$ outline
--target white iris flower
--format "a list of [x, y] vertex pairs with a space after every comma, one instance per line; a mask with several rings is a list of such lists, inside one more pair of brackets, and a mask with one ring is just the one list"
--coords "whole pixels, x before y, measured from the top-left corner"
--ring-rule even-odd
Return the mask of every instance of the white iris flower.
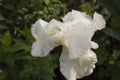
[[95, 63], [97, 62], [97, 58], [95, 53], [91, 50], [91, 48], [96, 49], [98, 48], [98, 44], [92, 41], [91, 40], [95, 32], [95, 31], [103, 29], [105, 26], [105, 21], [103, 17], [99, 14], [95, 12], [93, 18], [93, 19], [88, 15], [85, 14], [85, 13], [74, 10], [72, 10], [72, 12], [67, 13], [63, 19], [63, 22], [58, 21], [53, 19], [49, 23], [40, 19], [34, 24], [33, 25], [31, 30], [33, 36], [36, 40], [37, 41], [33, 43], [32, 48], [31, 54], [34, 56], [41, 56], [39, 57], [45, 56], [55, 47], [59, 45], [63, 45], [63, 50], [60, 59], [60, 70], [65, 77], [69, 80], [76, 80], [76, 78], [82, 78], [82, 77], [90, 75], [95, 67]]

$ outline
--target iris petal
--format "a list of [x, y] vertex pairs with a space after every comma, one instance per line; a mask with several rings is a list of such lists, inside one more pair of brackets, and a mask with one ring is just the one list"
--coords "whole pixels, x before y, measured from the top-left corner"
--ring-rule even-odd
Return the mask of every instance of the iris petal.
[[42, 57], [47, 55], [50, 51], [51, 50], [55, 47], [54, 41], [53, 40], [48, 33], [45, 32], [45, 28], [47, 24], [48, 23], [42, 20], [38, 20], [37, 22], [36, 20], [36, 23], [32, 25], [32, 29], [31, 30], [33, 36], [36, 40], [37, 41], [33, 43], [32, 48], [31, 54], [33, 54], [31, 55], [38, 57], [36, 56], [41, 56]]
[[62, 73], [68, 80], [73, 80], [70, 78], [82, 78], [82, 77], [90, 75], [93, 71], [93, 70], [95, 67], [95, 63], [97, 62], [97, 58], [95, 53], [91, 50], [88, 49], [85, 53], [82, 54], [79, 58], [75, 59], [70, 59], [66, 56], [70, 53], [66, 50], [63, 50], [63, 51], [60, 58], [60, 69]]
[[94, 28], [95, 26], [97, 30], [100, 30], [106, 27], [105, 26], [106, 23], [102, 15], [101, 15], [96, 12], [95, 11], [93, 18], [93, 22]]

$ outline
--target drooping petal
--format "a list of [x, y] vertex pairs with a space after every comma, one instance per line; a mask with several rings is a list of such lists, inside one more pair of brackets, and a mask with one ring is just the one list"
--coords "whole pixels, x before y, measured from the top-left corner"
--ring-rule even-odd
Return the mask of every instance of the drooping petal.
[[42, 20], [38, 20], [37, 22], [36, 20], [36, 23], [32, 25], [32, 27], [31, 31], [33, 36], [36, 40], [37, 41], [33, 43], [32, 48], [31, 54], [33, 54], [31, 55], [38, 57], [36, 56], [41, 56], [42, 57], [47, 55], [50, 51], [51, 50], [55, 47], [54, 41], [53, 40], [49, 34], [45, 32], [45, 28], [47, 24], [46, 23], [46, 22]]
[[[76, 36], [75, 38], [75, 36], [73, 37], [70, 38], [72, 39], [66, 40], [65, 44], [66, 44], [69, 51], [69, 58], [72, 59], [78, 58], [80, 56], [87, 50], [89, 46], [88, 47], [89, 44], [87, 40], [81, 39], [81, 38]], [[84, 42], [85, 40], [86, 42], [87, 43]]]
[[101, 15], [96, 12], [95, 11], [93, 18], [93, 22], [94, 28], [95, 26], [97, 30], [101, 30], [101, 29], [105, 28], [105, 24], [106, 24], [105, 20], [102, 15]]
[[68, 49], [69, 53], [69, 58], [72, 59], [78, 58], [81, 54], [85, 53], [85, 52], [89, 47], [90, 49], [90, 42], [92, 37], [94, 33], [95, 32], [93, 32], [88, 28], [85, 27], [84, 24], [82, 25], [83, 24], [79, 25], [81, 24], [77, 25], [72, 25], [71, 23], [71, 26], [75, 26], [74, 27], [68, 30], [67, 29], [65, 33], [64, 31], [63, 39], [62, 37], [63, 43]]
[[95, 69], [95, 64], [97, 61], [96, 55], [93, 51], [89, 50], [86, 51], [86, 53], [82, 54], [79, 58], [75, 59], [70, 59], [66, 56], [69, 54], [65, 49], [61, 55], [60, 60], [60, 69], [62, 73], [68, 80], [73, 80], [71, 79], [76, 80], [73, 78], [82, 78], [82, 77], [90, 75], [93, 71], [94, 67]]
[[[68, 50], [64, 47], [63, 50], [59, 60], [60, 61], [60, 70], [64, 76], [69, 80], [70, 76], [75, 77], [76, 80], [76, 72], [71, 71], [73, 70], [73, 67], [74, 67], [74, 61], [72, 59], [68, 59], [68, 55], [69, 55], [69, 53]], [[73, 80], [75, 80], [73, 79]], [[72, 73], [71, 73], [72, 72]], [[72, 74], [72, 75], [71, 74]]]

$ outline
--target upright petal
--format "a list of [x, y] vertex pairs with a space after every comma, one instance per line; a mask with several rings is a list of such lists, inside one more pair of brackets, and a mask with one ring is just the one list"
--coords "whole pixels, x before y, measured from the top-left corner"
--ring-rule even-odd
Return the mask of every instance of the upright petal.
[[93, 18], [93, 22], [94, 28], [95, 26], [97, 30], [101, 30], [101, 29], [105, 28], [105, 24], [106, 24], [105, 20], [102, 15], [101, 15], [96, 12], [95, 11]]
[[43, 36], [41, 34], [45, 33], [44, 32], [44, 30], [46, 26], [48, 23], [45, 21], [41, 19], [40, 19], [36, 21], [35, 24], [32, 25], [31, 32], [34, 38], [37, 39], [38, 39], [40, 35]]
[[63, 19], [63, 22], [68, 22], [74, 20], [74, 18], [72, 14], [72, 12], [68, 12], [62, 19]]
[[91, 24], [92, 20], [92, 18], [88, 15], [86, 15], [86, 13], [75, 10], [71, 10], [73, 11], [68, 13], [64, 16], [63, 21], [64, 23], [73, 22], [82, 22], [86, 24]]
[[91, 24], [92, 19], [91, 18], [88, 14], [87, 16], [86, 13], [74, 10], [72, 10], [72, 15], [73, 15], [75, 20], [78, 20], [86, 24]]

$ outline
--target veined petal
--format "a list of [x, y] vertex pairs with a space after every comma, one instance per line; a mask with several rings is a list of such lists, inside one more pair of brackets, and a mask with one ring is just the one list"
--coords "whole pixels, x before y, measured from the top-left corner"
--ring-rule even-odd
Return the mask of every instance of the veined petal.
[[63, 42], [63, 46], [64, 45], [68, 48], [69, 54], [69, 58], [72, 59], [78, 58], [81, 54], [85, 53], [85, 52], [89, 47], [90, 49], [90, 42], [92, 37], [94, 33], [94, 32], [89, 29], [90, 28], [85, 28], [84, 25], [81, 24], [80, 26], [78, 25], [73, 25], [71, 26], [76, 26], [68, 30], [67, 29], [65, 33], [64, 31], [63, 40], [62, 38]]
[[93, 18], [93, 22], [94, 28], [95, 26], [97, 30], [101, 30], [101, 29], [105, 28], [105, 24], [106, 24], [105, 20], [102, 15], [101, 15], [96, 12], [95, 11]]
[[93, 71], [94, 67], [95, 69], [95, 64], [97, 61], [96, 54], [91, 50], [87, 50], [86, 53], [82, 54], [79, 58], [75, 59], [70, 59], [66, 56], [69, 54], [65, 49], [61, 55], [60, 60], [60, 69], [63, 75], [69, 80], [76, 80], [73, 78], [82, 78], [82, 77], [90, 75]]
[[[69, 58], [72, 59], [78, 58], [80, 56], [89, 48], [88, 44], [89, 45], [88, 41], [80, 38], [76, 36], [77, 37], [72, 38], [68, 40], [66, 40], [65, 44], [66, 44], [69, 51]], [[86, 42], [87, 43], [84, 42], [85, 40]]]

